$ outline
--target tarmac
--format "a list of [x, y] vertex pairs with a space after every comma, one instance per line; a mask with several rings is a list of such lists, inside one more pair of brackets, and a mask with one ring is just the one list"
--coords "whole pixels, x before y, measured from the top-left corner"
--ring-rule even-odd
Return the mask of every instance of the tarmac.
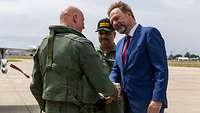
[[[168, 102], [169, 106], [165, 113], [200, 113], [200, 68], [196, 68], [176, 67], [169, 67], [169, 76], [168, 93], [167, 91], [168, 98]], [[29, 85], [31, 81], [31, 78], [26, 78], [24, 75], [17, 71], [9, 67], [8, 68], [8, 72], [9, 73], [5, 74], [0, 73], [0, 113], [39, 113], [39, 108], [36, 101], [32, 95], [29, 89]], [[32, 71], [33, 64], [32, 60], [24, 60], [21, 62], [9, 62], [8, 66], [11, 63], [16, 65], [29, 75], [31, 75]]]

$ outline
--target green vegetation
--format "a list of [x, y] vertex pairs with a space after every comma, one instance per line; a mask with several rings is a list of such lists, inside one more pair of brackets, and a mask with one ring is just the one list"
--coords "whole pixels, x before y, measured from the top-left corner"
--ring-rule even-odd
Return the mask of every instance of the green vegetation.
[[[169, 66], [178, 67], [196, 67], [200, 68], [200, 62], [198, 61], [182, 61], [172, 60], [168, 60], [168, 64]], [[24, 59], [32, 59], [32, 56], [8, 56], [7, 58], [9, 62], [21, 62], [23, 58]]]
[[185, 55], [179, 54], [174, 54], [176, 55], [170, 54], [168, 57], [169, 60], [174, 60], [178, 58], [179, 57], [188, 57], [190, 60], [191, 58], [195, 59], [193, 58], [198, 59], [200, 60], [200, 56], [198, 54], [194, 54], [189, 52], [186, 52]]
[[173, 60], [169, 60], [168, 62], [169, 66], [182, 67], [196, 67], [200, 68], [200, 62], [196, 61], [181, 61]]
[[15, 59], [32, 59], [32, 56], [9, 56], [6, 58], [10, 59], [8, 58]]
[[21, 62], [21, 60], [19, 59], [8, 58], [8, 62]]
[[7, 58], [9, 63], [10, 62], [21, 62], [22, 59], [32, 59], [32, 56], [9, 56]]

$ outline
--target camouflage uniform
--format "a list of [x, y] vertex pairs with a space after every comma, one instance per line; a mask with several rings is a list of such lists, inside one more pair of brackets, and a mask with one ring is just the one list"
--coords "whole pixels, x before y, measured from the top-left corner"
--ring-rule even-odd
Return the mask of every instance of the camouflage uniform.
[[104, 65], [105, 68], [103, 68], [109, 72], [107, 73], [110, 73], [114, 62], [116, 51], [116, 46], [114, 43], [113, 46], [111, 50], [106, 54], [102, 53], [104, 52], [99, 48], [101, 47], [97, 48], [97, 52], [101, 60], [103, 61]]
[[50, 34], [45, 38], [34, 56], [34, 66], [32, 76], [32, 82], [30, 86], [31, 91], [34, 96], [39, 104], [40, 108], [47, 113], [88, 113], [93, 112], [94, 104], [99, 98], [98, 93], [96, 92], [100, 92], [108, 96], [116, 96], [116, 92], [112, 84], [108, 78], [103, 70], [103, 66], [96, 53], [92, 43], [88, 40], [87, 40], [85, 36], [79, 32], [71, 28], [62, 26], [49, 26]]
[[[97, 48], [97, 52], [104, 65], [104, 69], [107, 73], [107, 75], [109, 75], [111, 71], [114, 61], [116, 52], [116, 46], [114, 43], [113, 46], [111, 50], [106, 54], [104, 54], [102, 50], [99, 48], [101, 47]], [[105, 113], [120, 113], [124, 112], [122, 110], [122, 102], [120, 101], [123, 101], [119, 98], [118, 97], [118, 101], [114, 101], [110, 104], [106, 105], [106, 106], [103, 112]], [[102, 113], [102, 112], [98, 112], [101, 113]]]

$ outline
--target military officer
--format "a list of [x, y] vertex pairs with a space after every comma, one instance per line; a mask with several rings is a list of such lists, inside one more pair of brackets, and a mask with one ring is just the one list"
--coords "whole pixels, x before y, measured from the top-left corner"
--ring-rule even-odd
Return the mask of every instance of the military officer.
[[103, 18], [105, 19], [101, 19], [98, 23], [96, 32], [98, 32], [98, 37], [100, 45], [97, 49], [98, 54], [106, 67], [109, 73], [110, 73], [112, 66], [113, 65], [116, 51], [116, 46], [114, 42], [115, 37], [116, 33], [111, 24], [110, 23], [110, 22], [108, 18]]
[[[106, 75], [109, 75], [114, 62], [115, 55], [116, 51], [116, 46], [114, 42], [114, 41], [116, 34], [116, 33], [111, 24], [108, 18], [104, 18], [100, 20], [97, 25], [97, 29], [96, 32], [98, 32], [98, 37], [100, 45], [97, 49], [97, 52], [104, 64], [104, 69], [108, 74]], [[119, 97], [117, 101], [114, 101], [110, 104], [106, 105], [105, 109], [104, 110], [105, 113], [122, 113], [122, 107], [120, 97]]]
[[39, 104], [40, 108], [47, 113], [88, 113], [93, 112], [98, 109], [99, 105], [101, 105], [98, 100], [100, 99], [98, 93], [104, 94], [105, 98], [103, 98], [107, 104], [111, 102], [117, 94], [115, 89], [113, 85], [109, 80], [103, 70], [103, 66], [94, 48], [92, 43], [81, 33], [84, 28], [84, 18], [83, 14], [80, 9], [73, 6], [69, 6], [64, 9], [61, 13], [60, 18], [60, 25], [51, 26], [49, 27], [50, 33], [42, 42], [34, 56], [34, 66], [32, 76], [32, 81], [30, 87], [31, 91], [33, 95], [36, 99]]

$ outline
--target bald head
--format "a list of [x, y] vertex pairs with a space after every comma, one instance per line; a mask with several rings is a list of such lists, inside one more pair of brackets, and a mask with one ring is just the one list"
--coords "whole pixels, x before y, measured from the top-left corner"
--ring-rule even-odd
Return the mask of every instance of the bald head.
[[64, 8], [61, 13], [60, 16], [60, 23], [61, 25], [74, 28], [74, 29], [80, 31], [81, 33], [84, 28], [84, 18], [83, 14], [81, 10], [73, 6], [69, 6], [69, 7]]

